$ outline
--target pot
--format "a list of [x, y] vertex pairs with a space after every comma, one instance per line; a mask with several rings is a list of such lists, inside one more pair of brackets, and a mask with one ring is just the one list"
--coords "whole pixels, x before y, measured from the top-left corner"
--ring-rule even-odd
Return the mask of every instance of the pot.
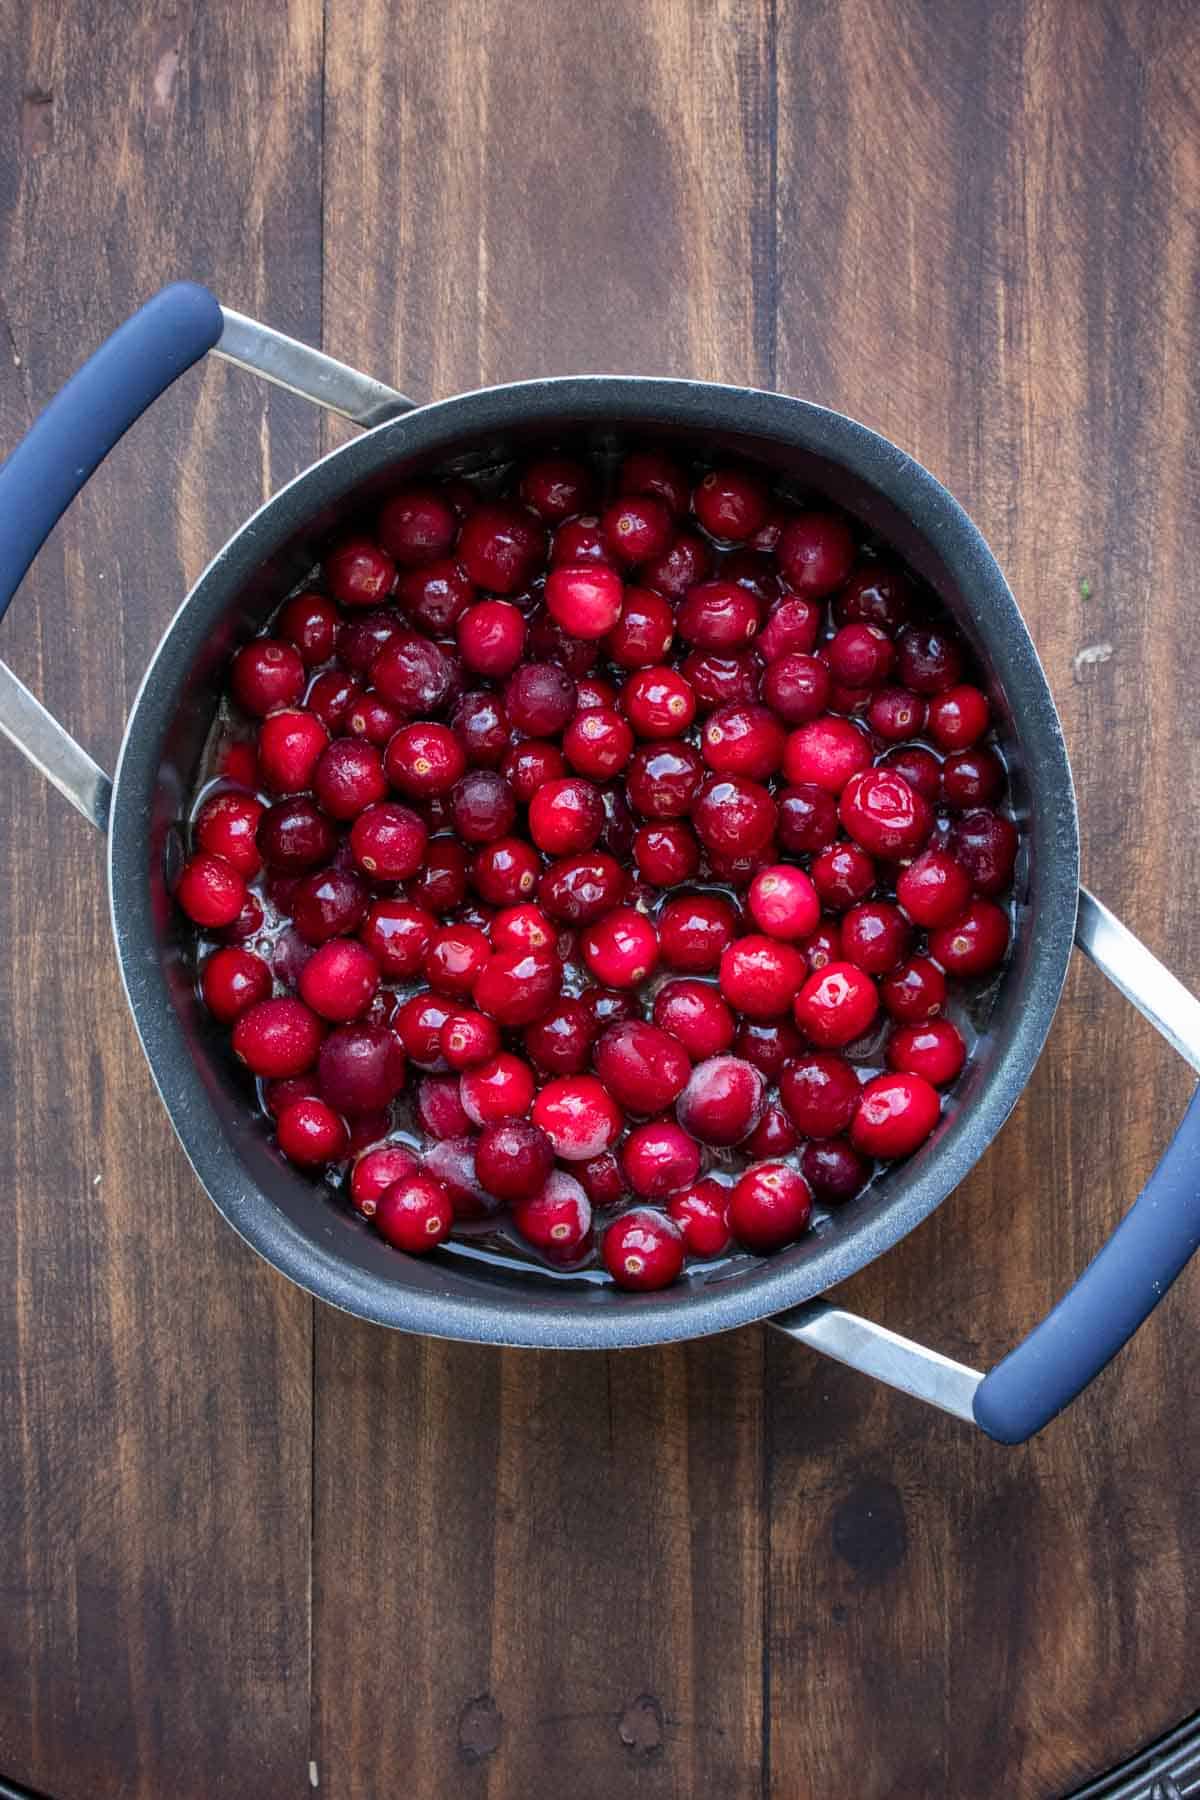
[[[935, 478], [890, 442], [842, 415], [782, 395], [692, 381], [575, 376], [493, 387], [418, 408], [393, 390], [221, 306], [201, 287], [167, 287], [115, 334], [59, 393], [0, 469], [0, 615], [57, 518], [126, 428], [172, 380], [210, 350], [355, 420], [364, 434], [327, 455], [265, 504], [218, 553], [182, 604], [156, 650], [133, 706], [112, 782], [0, 663], [0, 727], [107, 837], [112, 930], [127, 997], [158, 1091], [198, 1178], [226, 1220], [273, 1266], [319, 1298], [384, 1326], [500, 1345], [608, 1349], [685, 1339], [761, 1321], [1015, 1443], [1032, 1435], [1083, 1388], [1140, 1325], [1200, 1242], [1200, 1109], [1194, 1100], [1160, 1166], [1105, 1248], [1046, 1320], [986, 1378], [817, 1298], [911, 1232], [964, 1177], [1009, 1115], [1043, 1048], [1075, 941], [1200, 1070], [1200, 1005], [1102, 905], [1078, 889], [1078, 830], [1070, 769], [1053, 698], [1015, 601], [978, 529]], [[414, 473], [479, 470], [551, 437], [617, 449], [625, 433], [735, 454], [800, 478], [885, 537], [936, 591], [979, 657], [1010, 766], [1014, 804], [1022, 827], [1015, 944], [988, 1029], [933, 1138], [817, 1233], [776, 1256], [646, 1295], [458, 1258], [410, 1259], [399, 1255], [277, 1155], [263, 1121], [252, 1117], [220, 1037], [198, 1003], [187, 959], [187, 930], [168, 894], [183, 852], [183, 818], [229, 656], [312, 565], [329, 530]]]

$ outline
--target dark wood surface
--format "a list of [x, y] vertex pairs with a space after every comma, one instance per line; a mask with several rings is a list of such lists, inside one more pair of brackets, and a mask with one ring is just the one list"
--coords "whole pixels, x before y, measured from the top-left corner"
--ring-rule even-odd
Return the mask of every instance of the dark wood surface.
[[[137, 1050], [109, 950], [101, 843], [11, 752], [0, 757], [0, 1084], [7, 1200], [0, 1240], [0, 1773], [60, 1800], [235, 1796], [402, 1797], [904, 1800], [1063, 1794], [1195, 1710], [1200, 1273], [1192, 1272], [1095, 1391], [1030, 1449], [1010, 1451], [755, 1330], [691, 1347], [602, 1358], [498, 1353], [392, 1337], [309, 1303], [221, 1227], [184, 1166]], [[192, 273], [230, 302], [425, 396], [536, 373], [618, 368], [776, 385], [852, 412], [922, 458], [972, 509], [1014, 582], [1061, 704], [1080, 794], [1086, 878], [1191, 982], [1200, 982], [1194, 544], [1200, 520], [1196, 298], [1200, 261], [1200, 15], [1175, 4], [713, 0], [585, 8], [362, 0], [281, 0], [280, 5], [4, 2], [0, 38], [0, 441], [7, 447], [85, 352], [164, 279]], [[1028, 1095], [974, 1177], [915, 1235], [846, 1291], [865, 1312], [972, 1362], [991, 1363], [1046, 1309], [1116, 1221], [1171, 1131], [1190, 1084], [1150, 1029], [1080, 967]], [[185, 379], [130, 435], [56, 534], [2, 633], [4, 655], [109, 765], [147, 654], [203, 562], [260, 499], [332, 443], [335, 429], [289, 398], [214, 365]]]

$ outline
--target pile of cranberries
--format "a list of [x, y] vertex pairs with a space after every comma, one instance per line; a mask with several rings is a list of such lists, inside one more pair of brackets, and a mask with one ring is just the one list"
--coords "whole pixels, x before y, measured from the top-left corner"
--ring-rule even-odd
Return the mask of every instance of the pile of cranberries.
[[780, 1249], [809, 1229], [815, 1206], [848, 1201], [887, 1163], [924, 1143], [967, 1056], [966, 1005], [1006, 956], [1017, 829], [1002, 808], [1007, 778], [966, 650], [909, 573], [836, 512], [784, 499], [751, 467], [690, 468], [651, 448], [611, 464], [547, 453], [496, 485], [454, 479], [404, 487], [362, 532], [334, 542], [316, 573], [235, 656], [175, 898], [198, 929], [198, 989], [257, 1086], [283, 1156], [328, 1178], [389, 1243], [413, 1255], [482, 1231], [557, 1269], [601, 1263], [622, 1287], [660, 1288], [693, 1260]]

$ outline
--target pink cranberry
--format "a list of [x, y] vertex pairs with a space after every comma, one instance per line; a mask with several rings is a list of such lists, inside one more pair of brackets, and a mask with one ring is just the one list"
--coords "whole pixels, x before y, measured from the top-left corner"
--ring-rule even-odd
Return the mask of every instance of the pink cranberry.
[[540, 520], [525, 508], [513, 502], [501, 500], [483, 503], [463, 522], [456, 553], [476, 586], [501, 595], [514, 594], [526, 586], [538, 569], [546, 554], [546, 534]]
[[683, 1268], [685, 1250], [682, 1232], [673, 1220], [649, 1208], [635, 1208], [618, 1217], [605, 1232], [602, 1244], [602, 1257], [608, 1273], [619, 1286], [635, 1291], [653, 1291], [669, 1286], [677, 1279]]
[[388, 741], [384, 759], [385, 774], [392, 786], [410, 798], [419, 799], [448, 793], [466, 770], [466, 757], [460, 741], [448, 727], [434, 723], [413, 723], [401, 727]]
[[704, 764], [694, 747], [680, 739], [647, 744], [637, 751], [627, 768], [626, 789], [631, 805], [645, 817], [660, 820], [681, 818], [687, 814], [703, 780]]
[[426, 981], [437, 992], [457, 999], [471, 993], [479, 975], [491, 955], [489, 941], [482, 931], [466, 923], [457, 923], [438, 928], [433, 934], [424, 957], [423, 971]]
[[551, 1260], [566, 1262], [575, 1260], [586, 1246], [591, 1228], [591, 1207], [582, 1184], [566, 1171], [553, 1171], [540, 1190], [514, 1201], [512, 1208], [513, 1223], [522, 1237]]
[[888, 1073], [874, 1078], [864, 1086], [858, 1111], [850, 1129], [851, 1144], [862, 1154], [888, 1160], [910, 1155], [928, 1138], [940, 1117], [940, 1100], [934, 1087], [918, 1073]]
[[424, 859], [428, 836], [424, 822], [411, 809], [395, 803], [383, 802], [369, 807], [355, 818], [350, 834], [350, 843], [356, 862], [369, 876], [381, 881], [403, 881], [416, 874]]
[[750, 934], [740, 938], [726, 949], [721, 959], [719, 980], [722, 994], [735, 1010], [750, 1018], [772, 1018], [787, 1012], [806, 974], [804, 959], [794, 947], [764, 935]]
[[690, 587], [676, 613], [676, 630], [680, 637], [702, 651], [728, 652], [743, 649], [757, 634], [761, 621], [760, 604], [754, 595], [737, 583], [715, 580]]
[[652, 495], [624, 495], [610, 505], [601, 517], [601, 529], [608, 554], [621, 565], [630, 566], [661, 555], [669, 548], [673, 535], [672, 509], [661, 499]]
[[743, 1147], [743, 1154], [756, 1161], [769, 1161], [789, 1155], [795, 1150], [799, 1142], [799, 1135], [782, 1109], [776, 1106], [769, 1106]]
[[572, 565], [608, 563], [608, 552], [598, 517], [591, 514], [561, 522], [554, 534], [550, 557], [550, 568]]
[[790, 593], [775, 604], [757, 641], [757, 651], [768, 663], [800, 654], [807, 655], [815, 649], [821, 618], [821, 607], [815, 602]]
[[452, 1006], [449, 1001], [428, 991], [413, 996], [399, 1007], [392, 1022], [392, 1026], [410, 1060], [419, 1067], [427, 1069], [440, 1069], [446, 1065], [441, 1049], [441, 1033], [452, 1013]]
[[901, 632], [896, 644], [896, 673], [901, 684], [922, 695], [933, 695], [954, 687], [961, 680], [964, 658], [957, 640], [943, 628], [912, 626]]
[[538, 888], [539, 902], [549, 916], [559, 923], [573, 926], [592, 924], [621, 903], [628, 889], [628, 877], [613, 857], [598, 850], [557, 861], [544, 873]]
[[[379, 608], [348, 621], [339, 629], [336, 648], [338, 660], [350, 674], [365, 675], [381, 649], [404, 628], [403, 618], [395, 608]], [[308, 704], [313, 705], [313, 698], [326, 676], [317, 677], [309, 696]]]
[[606, 1151], [602, 1155], [587, 1162], [576, 1165], [576, 1173], [593, 1207], [598, 1210], [614, 1207], [622, 1202], [626, 1196], [624, 1178], [616, 1156], [610, 1151]]
[[321, 1045], [322, 1027], [314, 1013], [297, 998], [265, 998], [242, 1013], [234, 1024], [231, 1042], [235, 1055], [260, 1077], [275, 1079], [304, 1074], [316, 1062]]
[[241, 947], [228, 947], [217, 950], [205, 963], [201, 983], [203, 998], [210, 1011], [222, 1023], [231, 1024], [252, 1006], [265, 999], [271, 994], [272, 983], [270, 971], [259, 957]]
[[835, 616], [839, 624], [855, 621], [864, 622], [894, 633], [908, 619], [913, 603], [912, 583], [901, 569], [880, 559], [873, 558], [862, 563], [834, 601]]
[[789, 1118], [803, 1137], [817, 1139], [833, 1138], [845, 1131], [857, 1110], [861, 1089], [853, 1067], [839, 1055], [808, 1052], [789, 1064], [780, 1075], [780, 1098]]
[[417, 567], [445, 556], [453, 545], [458, 531], [458, 520], [453, 506], [445, 495], [433, 487], [413, 486], [394, 495], [380, 511], [376, 527], [380, 541], [395, 561], [406, 567]]
[[605, 1087], [594, 1076], [580, 1075], [551, 1080], [539, 1093], [532, 1106], [531, 1119], [547, 1136], [556, 1155], [567, 1162], [588, 1161], [608, 1150], [620, 1134], [624, 1122], [620, 1110]]
[[710, 1177], [672, 1196], [667, 1205], [668, 1215], [681, 1230], [687, 1254], [698, 1259], [714, 1258], [725, 1254], [730, 1247], [731, 1237], [728, 1221], [728, 1190]]
[[747, 899], [748, 910], [756, 925], [770, 937], [786, 940], [805, 938], [816, 928], [820, 914], [820, 899], [811, 880], [801, 869], [776, 863], [759, 872], [751, 883]]
[[694, 586], [704, 580], [712, 566], [712, 555], [708, 545], [696, 535], [680, 530], [662, 554], [645, 562], [639, 572], [640, 584], [673, 600], [679, 600]]
[[746, 1020], [739, 1026], [732, 1047], [735, 1055], [754, 1064], [770, 1080], [777, 1080], [787, 1063], [801, 1053], [804, 1044], [800, 1034], [790, 1019], [781, 1017], [766, 1021]]
[[823, 1047], [841, 1047], [862, 1036], [874, 1020], [878, 1007], [878, 994], [873, 980], [851, 962], [833, 962], [810, 976], [800, 989], [793, 1004], [796, 1024], [813, 1042]]
[[992, 897], [1006, 888], [1011, 880], [1018, 847], [1018, 834], [1011, 820], [985, 808], [966, 812], [952, 827], [949, 838], [949, 848], [978, 893]]
[[676, 1107], [678, 1120], [692, 1136], [707, 1144], [728, 1147], [742, 1142], [757, 1125], [765, 1104], [766, 1084], [761, 1071], [751, 1063], [730, 1054], [711, 1058], [694, 1069]]
[[520, 1058], [502, 1051], [489, 1062], [465, 1071], [460, 1078], [460, 1094], [463, 1106], [470, 1120], [479, 1127], [503, 1120], [526, 1118], [534, 1101], [535, 1085], [531, 1070]]
[[929, 803], [892, 769], [876, 768], [864, 770], [850, 778], [841, 795], [838, 812], [842, 825], [852, 838], [873, 855], [892, 859], [915, 855], [928, 837], [933, 825], [933, 814]]
[[741, 652], [731, 656], [722, 656], [709, 652], [703, 653], [696, 651], [687, 656], [681, 666], [680, 672], [691, 686], [696, 699], [698, 710], [705, 711], [722, 704], [753, 703], [758, 697], [760, 669], [757, 659], [751, 652]]
[[681, 1043], [666, 1030], [638, 1019], [608, 1027], [595, 1046], [594, 1059], [597, 1073], [615, 1102], [628, 1112], [642, 1116], [667, 1109], [683, 1091], [691, 1072], [690, 1058]]
[[386, 1108], [405, 1083], [405, 1058], [401, 1043], [389, 1028], [358, 1022], [340, 1026], [329, 1034], [321, 1045], [318, 1066], [321, 1095], [340, 1113], [355, 1115]]
[[990, 723], [990, 708], [986, 697], [980, 689], [972, 685], [960, 684], [938, 693], [930, 703], [928, 710], [928, 725], [932, 736], [943, 749], [950, 751], [971, 748], [986, 732]]
[[709, 775], [700, 786], [691, 808], [691, 821], [696, 834], [707, 850], [726, 855], [749, 856], [766, 849], [773, 839], [777, 817], [777, 807], [769, 791], [762, 785], [744, 778]]
[[831, 685], [829, 671], [823, 662], [808, 654], [797, 652], [777, 657], [769, 663], [763, 677], [762, 689], [764, 701], [780, 719], [792, 726], [810, 723], [820, 717], [829, 703]]
[[621, 1150], [621, 1162], [629, 1186], [642, 1198], [661, 1199], [694, 1183], [699, 1173], [701, 1159], [700, 1146], [672, 1120], [657, 1120], [635, 1127], [628, 1136]]
[[597, 980], [610, 987], [634, 987], [647, 979], [657, 965], [660, 948], [654, 926], [644, 915], [628, 907], [614, 909], [603, 918], [585, 928], [581, 942], [584, 960]]
[[460, 564], [452, 558], [444, 558], [404, 573], [398, 583], [398, 597], [410, 621], [431, 635], [441, 637], [450, 634], [475, 597], [475, 589]]
[[537, 1126], [522, 1120], [510, 1119], [486, 1125], [476, 1145], [476, 1174], [483, 1186], [499, 1200], [513, 1202], [540, 1192], [551, 1174], [554, 1158], [550, 1141]]
[[784, 525], [775, 551], [779, 566], [792, 591], [807, 599], [820, 600], [844, 584], [849, 577], [856, 555], [854, 539], [846, 524], [834, 515], [817, 512], [794, 514]]
[[505, 907], [527, 900], [535, 891], [541, 866], [536, 851], [522, 839], [506, 837], [484, 846], [477, 852], [470, 866], [471, 880], [480, 898], [490, 905]]
[[374, 901], [358, 929], [360, 937], [379, 963], [383, 974], [389, 980], [410, 980], [421, 968], [426, 950], [436, 928], [434, 916], [421, 907], [400, 899], [386, 898]]
[[798, 1238], [809, 1224], [812, 1206], [811, 1190], [800, 1172], [782, 1163], [761, 1163], [743, 1173], [730, 1194], [728, 1213], [730, 1227], [735, 1240], [746, 1249], [762, 1254], [778, 1249]]
[[230, 687], [234, 698], [243, 711], [262, 718], [276, 709], [294, 706], [303, 693], [306, 679], [304, 664], [299, 652], [291, 643], [271, 638], [259, 638], [244, 646], [234, 656], [230, 671]]
[[869, 768], [872, 758], [870, 743], [863, 732], [848, 720], [826, 717], [801, 726], [787, 738], [783, 767], [784, 775], [789, 784], [815, 785], [837, 796], [854, 775]]
[[[519, 803], [527, 805], [539, 788], [550, 781], [566, 775], [567, 767], [563, 754], [552, 744], [540, 741], [525, 741], [512, 748], [501, 765], [501, 772], [509, 783]], [[568, 735], [573, 728], [576, 721], [572, 721], [572, 726], [568, 728]]]
[[336, 606], [324, 596], [313, 592], [303, 592], [286, 601], [275, 622], [278, 635], [297, 649], [306, 668], [318, 666], [332, 658], [334, 653], [339, 616]]
[[637, 670], [628, 677], [621, 692], [620, 701], [626, 716], [637, 735], [644, 739], [663, 740], [676, 738], [690, 726], [696, 715], [695, 695], [689, 683], [677, 670], [664, 666]]
[[593, 488], [592, 474], [583, 463], [565, 456], [549, 455], [528, 465], [521, 479], [519, 490], [522, 501], [547, 524], [557, 523], [585, 510]]
[[408, 632], [397, 632], [379, 651], [370, 666], [370, 679], [385, 698], [411, 715], [437, 712], [451, 694], [452, 666], [445, 654], [427, 638]]
[[349, 1146], [349, 1135], [343, 1121], [325, 1102], [315, 1097], [302, 1097], [295, 1100], [280, 1112], [277, 1119], [277, 1140], [281, 1151], [290, 1161], [300, 1167], [316, 1167], [342, 1159]]
[[777, 772], [782, 762], [787, 735], [769, 709], [758, 705], [734, 704], [717, 708], [707, 717], [702, 734], [702, 749], [705, 760], [714, 771], [729, 775], [744, 776], [755, 781], [764, 781]]
[[[716, 988], [707, 983], [692, 979], [676, 979], [668, 982], [657, 992], [654, 1004], [654, 1024], [682, 1046], [688, 1059], [702, 1061], [729, 1051], [734, 1043], [735, 1026], [732, 1012]], [[658, 1110], [669, 1103], [665, 1101], [639, 1106], [624, 1101], [632, 1111]], [[680, 1090], [686, 1082], [689, 1068], [681, 1067]], [[608, 1083], [618, 1098], [623, 1098], [611, 1079]]]
[[1008, 947], [1009, 923], [1006, 913], [990, 899], [975, 899], [956, 923], [933, 930], [929, 937], [929, 955], [949, 975], [961, 978], [978, 976], [991, 972], [1002, 961]]
[[779, 842], [784, 851], [794, 854], [818, 851], [832, 843], [838, 832], [837, 803], [835, 797], [824, 789], [812, 784], [803, 784], [783, 789], [777, 794]]
[[892, 904], [876, 901], [859, 904], [847, 912], [841, 923], [841, 945], [843, 958], [870, 975], [885, 974], [896, 968], [908, 952], [912, 933], [903, 914]]
[[516, 670], [505, 691], [505, 706], [512, 725], [532, 737], [552, 737], [561, 733], [575, 712], [576, 684], [564, 671], [549, 664], [528, 664]]
[[461, 1104], [458, 1075], [427, 1075], [418, 1083], [414, 1109], [421, 1128], [430, 1137], [441, 1140], [459, 1138], [469, 1132], [471, 1122]]
[[827, 1202], [840, 1203], [853, 1198], [865, 1186], [870, 1174], [870, 1164], [856, 1152], [843, 1137], [826, 1141], [806, 1143], [800, 1158], [800, 1169], [814, 1193]]
[[984, 745], [970, 749], [952, 752], [941, 765], [940, 776], [941, 797], [949, 807], [963, 809], [990, 804], [1003, 790], [1005, 775], [1004, 765], [994, 751]]
[[536, 846], [548, 855], [557, 856], [590, 850], [599, 839], [604, 822], [604, 808], [599, 790], [590, 782], [576, 776], [548, 783], [535, 794], [529, 804], [528, 822], [530, 835]]
[[944, 1019], [935, 1019], [922, 1024], [898, 1027], [891, 1035], [887, 1048], [888, 1067], [895, 1071], [919, 1075], [936, 1087], [944, 1086], [954, 1081], [961, 1072], [966, 1060], [966, 1047], [961, 1035], [953, 1024]]
[[473, 991], [475, 1005], [503, 1027], [511, 1028], [529, 1025], [544, 1015], [556, 1001], [561, 988], [562, 972], [557, 956], [548, 951], [519, 950], [494, 952], [476, 975]]
[[457, 621], [457, 639], [464, 666], [474, 673], [492, 679], [502, 679], [509, 675], [521, 660], [526, 632], [525, 621], [516, 607], [505, 601], [488, 600], [469, 607]]
[[426, 1173], [419, 1173], [400, 1180], [387, 1190], [378, 1203], [373, 1219], [379, 1232], [392, 1247], [411, 1255], [426, 1254], [448, 1238], [455, 1217], [450, 1195], [445, 1184]]
[[712, 469], [701, 480], [692, 493], [692, 507], [700, 523], [713, 537], [734, 542], [748, 538], [766, 522], [769, 509], [769, 498], [765, 483], [754, 473], [730, 467]]
[[620, 616], [605, 641], [604, 650], [609, 659], [622, 668], [637, 669], [661, 664], [671, 648], [674, 635], [674, 615], [667, 601], [660, 595], [646, 588], [631, 586], [625, 589]]
[[923, 699], [906, 689], [898, 687], [883, 687], [874, 694], [867, 709], [867, 722], [874, 733], [888, 742], [900, 742], [916, 735], [925, 727], [926, 705]]
[[928, 957], [916, 956], [880, 981], [880, 996], [885, 1010], [894, 1018], [906, 1023], [924, 1021], [939, 1013], [946, 999], [947, 980], [941, 969]]
[[326, 1020], [342, 1023], [356, 1018], [366, 1010], [378, 986], [380, 975], [379, 965], [364, 944], [353, 938], [338, 938], [321, 945], [306, 962], [299, 976], [300, 996], [313, 1011]]
[[469, 1009], [451, 1012], [440, 1029], [439, 1040], [441, 1054], [452, 1070], [459, 1072], [491, 1060], [502, 1049], [499, 1027], [482, 1013]]
[[401, 1144], [387, 1144], [365, 1152], [357, 1158], [351, 1171], [349, 1190], [350, 1201], [355, 1211], [368, 1218], [373, 1217], [382, 1196], [394, 1183], [416, 1172], [418, 1166], [414, 1155]]
[[335, 670], [329, 670], [316, 677], [308, 693], [305, 704], [307, 708], [331, 733], [340, 730], [348, 714], [361, 691], [359, 685], [353, 678]]
[[525, 1028], [522, 1044], [530, 1060], [541, 1074], [561, 1076], [579, 1074], [586, 1068], [596, 1031], [595, 1023], [587, 1006], [579, 999], [563, 998], [540, 1018]]
[[185, 865], [175, 888], [175, 898], [189, 918], [200, 927], [210, 928], [225, 926], [237, 919], [247, 900], [247, 891], [243, 876], [221, 857], [200, 850], [192, 856]]
[[472, 692], [464, 695], [454, 710], [452, 721], [453, 729], [471, 765], [494, 768], [500, 764], [510, 746], [510, 722], [506, 711], [498, 696], [489, 692]]
[[673, 515], [678, 517], [688, 509], [689, 485], [685, 472], [677, 462], [660, 450], [631, 451], [624, 459], [619, 472], [617, 487], [619, 494], [653, 495], [663, 500]]
[[930, 802], [938, 800], [941, 784], [941, 766], [931, 751], [920, 745], [904, 745], [888, 752], [883, 758], [880, 766], [898, 773], [917, 793]]

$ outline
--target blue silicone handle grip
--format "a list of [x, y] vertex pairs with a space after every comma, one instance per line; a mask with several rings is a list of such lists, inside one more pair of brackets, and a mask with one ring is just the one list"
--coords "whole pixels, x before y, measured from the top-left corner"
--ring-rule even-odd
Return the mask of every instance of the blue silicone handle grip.
[[1200, 1245], [1200, 1091], [1193, 1098], [1163, 1158], [1126, 1216], [1079, 1279], [1043, 1322], [984, 1379], [976, 1391], [973, 1410], [977, 1424], [991, 1437], [1005, 1444], [1023, 1443], [1048, 1423], [1092, 1381], [1139, 1328]]
[[155, 398], [217, 342], [224, 324], [219, 304], [207, 290], [193, 283], [179, 283], [164, 288], [125, 323], [85, 363], [50, 402], [0, 468], [0, 619], [53, 526], [109, 451]]

